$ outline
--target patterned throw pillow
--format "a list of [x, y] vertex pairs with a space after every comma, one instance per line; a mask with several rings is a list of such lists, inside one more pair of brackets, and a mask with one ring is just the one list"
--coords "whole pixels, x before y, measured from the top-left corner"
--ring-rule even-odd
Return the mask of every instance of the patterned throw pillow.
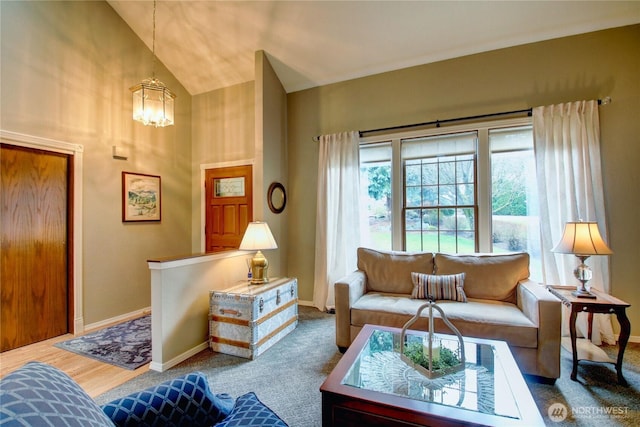
[[286, 423], [280, 418], [269, 408], [261, 402], [253, 392], [250, 392], [237, 398], [235, 405], [230, 415], [215, 427], [288, 427]]
[[434, 300], [450, 300], [462, 302], [468, 302], [463, 289], [464, 283], [465, 273], [446, 275], [434, 275], [412, 272], [411, 275], [414, 286], [411, 297], [417, 299], [428, 299], [430, 295]]
[[110, 427], [114, 425], [88, 394], [74, 381], [67, 374], [52, 366], [39, 362], [30, 362], [6, 376], [0, 383], [0, 426], [57, 426]]
[[116, 426], [162, 426], [209, 427], [224, 419], [232, 410], [234, 403], [233, 398], [226, 394], [213, 394], [210, 389], [205, 374], [198, 372], [193, 372], [113, 401], [103, 406], [102, 410], [109, 416]]

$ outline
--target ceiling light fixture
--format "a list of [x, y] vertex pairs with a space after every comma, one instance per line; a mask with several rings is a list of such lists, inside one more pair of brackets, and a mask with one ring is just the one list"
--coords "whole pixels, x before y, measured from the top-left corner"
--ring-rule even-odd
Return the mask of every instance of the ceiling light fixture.
[[140, 83], [130, 88], [132, 92], [133, 110], [133, 119], [147, 125], [158, 127], [162, 127], [169, 126], [174, 124], [174, 100], [176, 95], [155, 77], [155, 65], [156, 61], [155, 50], [156, 16], [156, 0], [154, 0], [153, 15], [153, 36], [152, 53], [153, 57], [152, 74], [152, 78], [144, 80]]

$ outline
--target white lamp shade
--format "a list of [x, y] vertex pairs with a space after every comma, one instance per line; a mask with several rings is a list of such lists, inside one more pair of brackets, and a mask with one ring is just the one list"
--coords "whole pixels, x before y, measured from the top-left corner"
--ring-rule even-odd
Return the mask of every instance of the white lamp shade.
[[593, 255], [608, 255], [613, 253], [604, 241], [599, 231], [597, 222], [567, 222], [564, 231], [561, 241], [551, 250], [554, 252], [588, 256]]
[[258, 250], [275, 249], [278, 247], [267, 223], [258, 221], [249, 223], [242, 240], [239, 249], [242, 250]]

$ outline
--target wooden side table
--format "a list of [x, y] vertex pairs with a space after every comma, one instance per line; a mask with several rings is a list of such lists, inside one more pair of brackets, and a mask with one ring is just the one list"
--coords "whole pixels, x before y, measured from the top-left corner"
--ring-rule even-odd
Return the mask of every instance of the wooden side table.
[[[570, 341], [573, 360], [571, 379], [577, 381], [577, 369], [579, 360], [588, 360], [597, 362], [614, 363], [617, 373], [618, 383], [622, 385], [628, 385], [622, 373], [622, 364], [624, 352], [630, 335], [630, 323], [626, 315], [626, 309], [630, 304], [610, 295], [604, 293], [597, 290], [591, 289], [591, 293], [596, 295], [596, 299], [576, 297], [570, 293], [575, 290], [575, 286], [547, 286], [548, 290], [570, 309], [569, 327], [570, 331]], [[618, 342], [618, 351], [617, 362], [610, 359], [604, 351], [591, 343], [592, 321], [594, 313], [616, 314], [621, 329]], [[584, 343], [578, 344], [575, 324], [577, 315], [582, 312], [589, 313], [588, 339]]]

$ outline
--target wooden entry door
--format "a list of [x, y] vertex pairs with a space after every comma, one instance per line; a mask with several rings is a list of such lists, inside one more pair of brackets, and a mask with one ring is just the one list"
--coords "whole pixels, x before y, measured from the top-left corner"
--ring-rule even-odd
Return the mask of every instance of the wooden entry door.
[[252, 165], [239, 166], [211, 169], [205, 170], [206, 218], [205, 230], [206, 242], [206, 252], [218, 252], [227, 250], [238, 249], [247, 226], [252, 220]]
[[71, 290], [69, 284], [68, 224], [70, 176], [69, 172], [72, 164], [68, 155], [18, 147], [2, 144], [0, 148], [0, 172], [1, 176], [0, 195], [1, 256], [0, 299], [1, 304], [0, 321], [0, 351], [5, 351], [64, 334], [70, 330], [71, 311], [70, 306]]

